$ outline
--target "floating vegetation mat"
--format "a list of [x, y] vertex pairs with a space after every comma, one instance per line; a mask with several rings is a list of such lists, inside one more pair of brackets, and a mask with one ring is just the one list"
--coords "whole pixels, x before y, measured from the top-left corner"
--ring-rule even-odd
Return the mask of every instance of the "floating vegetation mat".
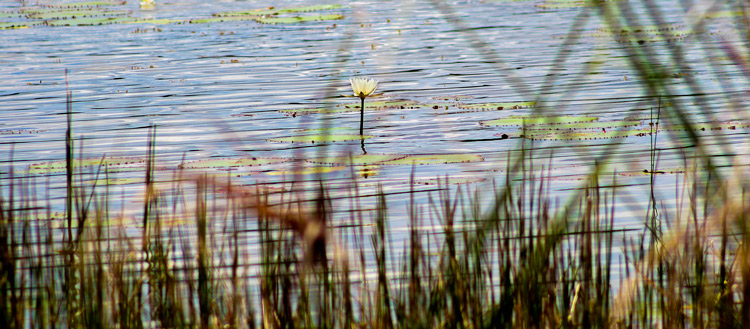
[[[378, 110], [399, 108], [402, 109], [410, 107], [418, 106], [418, 102], [412, 100], [400, 99], [395, 99], [391, 100], [385, 100], [365, 102], [366, 110], [370, 109], [374, 109]], [[347, 109], [360, 110], [360, 102], [354, 103], [349, 103], [338, 105], [339, 106]]]
[[[482, 182], [487, 180], [487, 178], [479, 177], [472, 177], [459, 177], [439, 178], [415, 179], [413, 183], [417, 185], [434, 185], [443, 186], [448, 184], [453, 185], [457, 185], [470, 184]], [[411, 185], [412, 181], [404, 181], [403, 183]]]
[[46, 24], [50, 26], [91, 26], [115, 24], [168, 24], [174, 22], [167, 19], [141, 19], [130, 17], [87, 17], [85, 18], [81, 18], [57, 20], [47, 21]]
[[650, 33], [657, 33], [671, 31], [676, 31], [680, 30], [685, 29], [685, 25], [681, 24], [666, 24], [662, 25], [653, 25], [631, 26], [624, 26], [615, 28], [607, 27], [597, 28], [597, 31], [601, 33], [618, 34]]
[[517, 116], [513, 115], [498, 119], [485, 121], [481, 121], [479, 125], [488, 126], [519, 126], [550, 125], [560, 125], [561, 128], [566, 124], [588, 122], [593, 122], [598, 120], [598, 117], [583, 116]]
[[699, 131], [710, 131], [733, 130], [742, 129], [750, 127], [750, 123], [731, 121], [727, 122], [701, 123], [693, 124], [689, 126], [678, 125], [664, 126], [659, 126], [660, 130], [675, 131], [684, 131], [688, 130]]
[[0, 13], [0, 18], [20, 18], [24, 21], [0, 22], [0, 30], [18, 29], [39, 26], [91, 26], [115, 24], [197, 24], [252, 20], [262, 24], [290, 24], [317, 21], [338, 20], [346, 18], [342, 13], [300, 15], [301, 13], [338, 9], [343, 7], [337, 4], [329, 4], [278, 9], [270, 8], [266, 9], [212, 14], [212, 17], [185, 19], [153, 19], [134, 16], [141, 12], [139, 11], [125, 10], [126, 1], [91, 1], [63, 4], [41, 5]]
[[[145, 160], [140, 158], [126, 157], [110, 157], [106, 158], [93, 158], [77, 160], [73, 162], [73, 167], [78, 169], [85, 168], [96, 170], [96, 167], [101, 167], [103, 172], [128, 172], [145, 170]], [[61, 173], [67, 170], [67, 165], [65, 160], [46, 162], [33, 164], [29, 166], [29, 174]]]
[[31, 19], [46, 20], [74, 19], [79, 18], [106, 16], [119, 16], [128, 14], [130, 11], [122, 10], [89, 9], [81, 9], [61, 10], [51, 9], [49, 10], [41, 10], [33, 13], [27, 14], [27, 17]]
[[378, 175], [379, 173], [380, 166], [376, 165], [367, 165], [357, 168], [357, 172], [358, 176], [365, 178], [366, 178]]
[[303, 6], [299, 7], [281, 8], [270, 7], [265, 9], [259, 9], [239, 11], [223, 12], [214, 14], [214, 16], [267, 16], [283, 14], [309, 12], [327, 10], [338, 9], [342, 8], [342, 5], [336, 4], [323, 4], [321, 5]]
[[19, 29], [28, 28], [31, 26], [36, 25], [34, 24], [15, 22], [0, 22], [0, 30], [13, 29]]
[[615, 41], [622, 43], [634, 43], [641, 44], [657, 42], [673, 42], [681, 40], [693, 34], [692, 29], [682, 29], [678, 30], [670, 30], [657, 33], [630, 33], [613, 35]]
[[[360, 112], [360, 102], [356, 103], [349, 103], [339, 104], [332, 107], [319, 107], [311, 108], [289, 109], [282, 109], [278, 112], [291, 116], [315, 114], [327, 113]], [[419, 104], [418, 102], [412, 100], [398, 99], [394, 99], [392, 100], [383, 100], [367, 102], [365, 104], [365, 111], [396, 109], [413, 108]]]
[[288, 109], [283, 109], [278, 111], [290, 116], [307, 115], [311, 114], [328, 113], [354, 112], [354, 109], [332, 108], [318, 107], [320, 108], [310, 108]]
[[495, 137], [508, 138], [509, 134], [533, 140], [589, 140], [630, 137], [642, 137], [651, 135], [654, 131], [658, 132], [665, 131], [683, 131], [690, 130], [698, 132], [703, 131], [720, 131], [725, 130], [732, 131], [749, 127], [749, 123], [731, 121], [693, 124], [689, 126], [677, 125], [653, 125], [647, 120], [636, 120], [630, 119], [606, 121], [598, 121], [597, 117], [577, 116], [509, 116], [501, 119], [479, 122], [483, 125], [513, 128], [513, 131], [506, 131], [494, 134]]
[[488, 110], [520, 109], [527, 108], [535, 106], [535, 102], [506, 102], [502, 103], [485, 103], [471, 104], [461, 103], [457, 106], [462, 109]]
[[337, 135], [333, 134], [312, 134], [308, 135], [304, 135], [284, 137], [267, 139], [267, 141], [271, 142], [284, 143], [321, 143], [340, 142], [347, 141], [364, 140], [376, 137], [375, 136], [369, 135], [347, 134], [341, 134]]
[[431, 98], [435, 100], [446, 101], [456, 101], [456, 102], [475, 98], [473, 96], [463, 95], [446, 95], [444, 96], [436, 96]]
[[[460, 110], [452, 110], [449, 112], [442, 112], [439, 114], [452, 114], [501, 110], [510, 109], [521, 109], [533, 107], [536, 102], [468, 103], [460, 103], [460, 101], [473, 98], [473, 96], [455, 95], [450, 95], [446, 96], [436, 96], [431, 98], [442, 102], [430, 102], [424, 103], [413, 100], [405, 99], [396, 99], [376, 100], [365, 102], [365, 111], [375, 111], [391, 109], [423, 109], [446, 110], [450, 108], [457, 108]], [[350, 103], [344, 103], [329, 107], [316, 107], [293, 109], [282, 109], [278, 112], [291, 116], [327, 113], [356, 112], [360, 111], [360, 102], [354, 102]]]
[[327, 15], [311, 15], [288, 17], [262, 17], [254, 18], [255, 21], [264, 24], [288, 24], [304, 22], [316, 21], [339, 20], [344, 18], [344, 15], [338, 14], [331, 14]]
[[[141, 184], [145, 184], [145, 180], [144, 177], [132, 177], [130, 178], [116, 178], [93, 180], [89, 182], [90, 184], [103, 185], [120, 185]], [[171, 182], [172, 181], [166, 181]]]
[[332, 134], [339, 132], [352, 133], [356, 132], [355, 130], [347, 127], [328, 127], [326, 128], [321, 128], [303, 129], [293, 130], [293, 132], [321, 133], [325, 133]]
[[571, 131], [549, 130], [528, 130], [520, 136], [532, 140], [593, 140], [602, 139], [621, 138], [635, 136], [647, 136], [651, 134], [651, 130], [620, 130], [584, 131], [575, 130]]
[[741, 12], [743, 11], [719, 10], [721, 11], [715, 11], [706, 13], [703, 17], [707, 19], [731, 18], [738, 17], [743, 17], [745, 14]]
[[410, 155], [403, 158], [381, 162], [378, 164], [385, 165], [428, 165], [439, 164], [460, 163], [479, 162], [485, 160], [482, 156], [475, 154], [425, 154], [423, 155]]
[[272, 171], [265, 174], [273, 176], [282, 175], [301, 175], [322, 174], [341, 171], [347, 168], [343, 166], [335, 167], [328, 167], [321, 166], [317, 167], [309, 167], [298, 169]]
[[[597, 5], [597, 3], [593, 1], [585, 0], [548, 0], [539, 4], [535, 4], [535, 7], [545, 10], [568, 9], [572, 8], [593, 7]], [[608, 3], [620, 1], [626, 1], [624, 0], [604, 0], [600, 2]]]
[[331, 157], [327, 158], [320, 158], [306, 159], [307, 162], [318, 164], [337, 165], [371, 165], [393, 160], [400, 159], [407, 157], [409, 155], [393, 154], [363, 154], [365, 155]]
[[68, 3], [56, 4], [51, 4], [45, 6], [55, 8], [75, 8], [94, 7], [113, 6], [120, 5], [124, 5], [128, 2], [123, 0], [124, 1], [89, 1]]
[[[592, 38], [609, 38], [621, 43], [632, 43], [643, 44], [655, 42], [672, 42], [681, 40], [696, 33], [693, 30], [682, 24], [665, 24], [663, 25], [624, 26], [618, 27], [601, 27], [596, 29], [595, 32], [582, 34], [582, 36]], [[565, 38], [565, 36], [558, 36], [561, 38]]]
[[685, 169], [681, 167], [675, 167], [673, 168], [658, 168], [652, 172], [648, 169], [644, 169], [641, 171], [632, 171], [618, 172], [619, 175], [624, 176], [645, 176], [656, 175], [677, 174], [681, 174], [685, 173]]
[[47, 129], [3, 129], [5, 130], [0, 129], [0, 135], [23, 135], [36, 134], [46, 132], [49, 130]]
[[343, 14], [329, 14], [307, 15], [296, 15], [301, 13], [337, 9], [343, 8], [337, 4], [324, 4], [322, 5], [317, 5], [277, 9], [273, 7], [262, 9], [239, 11], [224, 12], [213, 14], [213, 16], [220, 17], [245, 17], [253, 20], [259, 23], [266, 24], [290, 24], [304, 22], [316, 21], [339, 20], [345, 17]]
[[554, 131], [575, 130], [600, 130], [598, 131], [616, 129], [641, 126], [642, 122], [641, 121], [619, 120], [614, 121], [588, 121], [582, 122], [548, 123], [533, 124], [527, 127], [527, 130], [550, 130]]
[[218, 169], [231, 170], [231, 168], [248, 167], [254, 167], [282, 163], [290, 160], [287, 158], [263, 157], [254, 157], [250, 158], [220, 158], [201, 160], [189, 162], [179, 166], [179, 168], [190, 169]]
[[482, 156], [475, 154], [428, 154], [416, 155], [394, 154], [364, 154], [364, 155], [332, 157], [328, 158], [317, 158], [306, 160], [306, 161], [317, 164], [338, 165], [362, 165], [366, 166], [377, 165], [413, 165], [411, 164], [421, 165], [459, 163], [478, 162], [485, 160]]

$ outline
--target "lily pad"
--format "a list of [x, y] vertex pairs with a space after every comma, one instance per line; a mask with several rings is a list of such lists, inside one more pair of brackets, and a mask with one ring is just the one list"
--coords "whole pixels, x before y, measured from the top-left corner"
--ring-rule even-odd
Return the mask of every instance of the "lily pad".
[[207, 169], [211, 168], [222, 169], [226, 169], [238, 167], [250, 167], [281, 163], [282, 163], [290, 160], [287, 158], [257, 157], [252, 158], [221, 158], [201, 160], [186, 163], [178, 167], [188, 169]]
[[425, 108], [437, 110], [446, 110], [453, 104], [447, 103], [420, 103], [409, 107], [410, 108]]
[[626, 116], [623, 120], [630, 121], [644, 121], [648, 122], [661, 120], [662, 121], [668, 118], [673, 118], [677, 116], [664, 113], [657, 114], [656, 112], [652, 114], [648, 112], [644, 112], [639, 114], [634, 114]]
[[321, 174], [339, 171], [346, 169], [346, 167], [341, 166], [337, 167], [310, 167], [304, 168], [300, 170], [288, 170], [276, 171], [268, 172], [267, 175], [304, 175], [317, 174]]
[[[543, 3], [534, 5], [536, 7], [542, 9], [548, 10], [553, 9], [565, 9], [574, 8], [589, 7], [593, 7], [597, 5], [597, 3], [589, 0], [548, 0]], [[625, 0], [601, 0], [601, 2], [607, 3], [621, 1], [627, 1]]]
[[480, 162], [485, 160], [482, 156], [475, 154], [426, 154], [422, 155], [410, 155], [404, 158], [381, 162], [378, 164], [385, 165], [410, 165], [414, 164], [419, 165], [445, 164], [454, 163], [459, 163]]
[[724, 18], [741, 17], [745, 15], [740, 11], [722, 10], [720, 11], [716, 11], [708, 13], [706, 13], [703, 17], [710, 19]]
[[21, 22], [0, 22], [0, 30], [13, 29], [20, 29], [29, 28], [30, 26], [29, 24]]
[[439, 164], [458, 163], [479, 162], [485, 159], [479, 155], [473, 154], [434, 154], [414, 155], [392, 154], [366, 154], [349, 157], [345, 156], [326, 158], [317, 158], [306, 160], [311, 163], [337, 165], [349, 165], [349, 164], [366, 166], [375, 165], [410, 165], [414, 163], [420, 165]]
[[[357, 112], [360, 111], [360, 102], [355, 103], [338, 104], [335, 108], [312, 108], [290, 109], [282, 109], [278, 111], [281, 113], [292, 116], [314, 114], [329, 113]], [[418, 106], [418, 102], [411, 100], [396, 99], [394, 100], [384, 100], [365, 102], [365, 111], [390, 109], [399, 108], [413, 108]]]
[[214, 17], [210, 18], [192, 19], [183, 22], [191, 24], [217, 23], [221, 22], [238, 21], [246, 21], [253, 20], [257, 17], [245, 16], [237, 16], [235, 17]]
[[349, 141], [369, 139], [376, 136], [366, 135], [345, 134], [339, 135], [324, 134], [320, 135], [305, 135], [276, 138], [266, 139], [270, 142], [289, 143], [323, 143], [336, 142]]
[[587, 122], [593, 122], [598, 120], [598, 117], [580, 116], [509, 116], [500, 119], [484, 121], [480, 122], [481, 125], [490, 126], [520, 126], [524, 125], [528, 126], [544, 124], [546, 125], [555, 124], [563, 124]]
[[107, 185], [111, 186], [116, 185], [144, 184], [145, 184], [145, 179], [142, 177], [133, 177], [129, 178], [120, 178], [100, 179], [96, 181], [92, 180], [86, 182], [92, 185], [95, 181], [97, 186], [102, 186]]
[[19, 18], [23, 16], [20, 13], [16, 12], [0, 12], [0, 18]]
[[[400, 99], [392, 99], [394, 100], [371, 101], [372, 102], [365, 101], [365, 110], [370, 110], [374, 109], [378, 110], [398, 108], [407, 108], [417, 106], [418, 102], [412, 100]], [[349, 109], [354, 109], [359, 111], [361, 106], [360, 102], [355, 103], [341, 104], [337, 106]]]
[[266, 24], [291, 24], [295, 23], [317, 21], [338, 20], [342, 19], [346, 16], [339, 14], [330, 14], [326, 15], [311, 15], [291, 17], [257, 17], [251, 18], [259, 23]]
[[0, 135], [21, 135], [36, 134], [49, 131], [47, 130], [49, 129], [7, 129], [3, 130], [0, 130]]
[[345, 127], [329, 127], [327, 128], [323, 128], [303, 129], [293, 130], [293, 132], [310, 132], [329, 133], [334, 133], [343, 131], [352, 132], [356, 132], [354, 129]]
[[582, 122], [565, 122], [557, 124], [534, 124], [526, 128], [530, 130], [548, 130], [552, 131], [569, 130], [594, 130], [605, 131], [611, 129], [616, 129], [639, 126], [643, 122], [639, 121], [620, 120], [616, 121], [604, 121]]
[[547, 1], [539, 4], [535, 4], [535, 7], [542, 9], [548, 10], [555, 9], [564, 9], [586, 7], [590, 7], [594, 5], [594, 3], [586, 0], [575, 1], [557, 0], [551, 1]]
[[535, 106], [535, 102], [514, 102], [492, 103], [466, 104], [462, 103], [457, 107], [464, 109], [492, 110], [517, 109], [527, 108]]
[[[97, 167], [101, 165], [104, 166], [106, 165], [109, 172], [122, 172], [143, 170], [145, 163], [145, 159], [126, 157], [110, 157], [103, 160], [100, 158], [93, 158], [78, 160], [74, 160], [74, 167]], [[41, 174], [61, 172], [66, 171], [67, 165], [65, 160], [55, 161], [29, 165], [29, 174]]]
[[240, 11], [224, 12], [214, 14], [214, 16], [240, 16], [244, 15], [255, 16], [260, 16], [275, 15], [287, 13], [292, 13], [307, 12], [336, 9], [342, 8], [342, 5], [336, 4], [324, 4], [320, 5], [316, 5], [297, 7], [287, 8], [283, 8], [277, 9], [272, 7], [265, 9], [260, 9], [244, 11]]
[[284, 109], [278, 110], [278, 112], [293, 116], [302, 115], [316, 114], [325, 113], [335, 113], [350, 112], [359, 111], [359, 108], [355, 109], [351, 108], [303, 108], [299, 109]]
[[161, 25], [165, 24], [178, 23], [183, 21], [179, 21], [167, 19], [133, 19], [131, 20], [125, 20], [121, 23], [126, 24], [154, 24]]
[[85, 18], [66, 19], [60, 20], [55, 20], [49, 21], [46, 23], [50, 26], [92, 26], [134, 22], [136, 19], [129, 17], [87, 17]]
[[305, 160], [308, 162], [317, 164], [340, 165], [371, 165], [404, 158], [408, 155], [394, 154], [365, 154], [363, 155], [358, 155], [350, 157], [348, 156], [344, 156], [325, 158], [315, 158]]
[[639, 130], [620, 130], [598, 131], [579, 131], [541, 130], [527, 130], [525, 134], [522, 137], [532, 140], [592, 140], [618, 138], [633, 137], [641, 137], [650, 135], [651, 131], [647, 129], [643, 129]]
[[708, 131], [731, 130], [743, 129], [749, 127], [750, 127], [750, 123], [740, 122], [714, 122], [712, 123], [701, 123], [693, 124], [690, 126], [676, 125], [672, 125], [668, 126], [664, 125], [660, 126], [660, 130], [673, 131], [683, 131], [691, 129], [695, 131]]
[[[456, 185], [470, 184], [475, 183], [482, 182], [487, 180], [487, 178], [479, 177], [449, 177], [447, 178], [416, 179], [412, 182], [416, 185], [443, 185], [447, 184]], [[411, 184], [411, 181], [404, 181], [408, 184]]]
[[619, 35], [615, 35], [614, 38], [617, 42], [624, 43], [636, 43], [640, 44], [656, 42], [672, 42], [681, 40], [693, 34], [693, 31], [689, 29], [682, 29], [680, 30], [673, 30], [656, 33], [640, 33]]
[[610, 27], [598, 28], [595, 33], [587, 34], [587, 36], [594, 37], [609, 37], [621, 43], [636, 43], [643, 44], [649, 42], [655, 42], [664, 41], [669, 42], [683, 39], [695, 32], [693, 30], [681, 24], [666, 24], [664, 25], [625, 26], [613, 28]]
[[339, 4], [319, 4], [321, 5], [300, 6], [302, 7], [285, 8], [280, 10], [279, 13], [285, 13], [304, 12], [308, 12], [326, 10], [338, 9], [344, 7]]
[[632, 26], [626, 26], [615, 28], [611, 28], [607, 27], [603, 28], [597, 28], [597, 31], [602, 32], [616, 34], [650, 33], [664, 32], [669, 31], [675, 31], [684, 29], [686, 25], [680, 24], [666, 24], [664, 25], [654, 25]]
[[367, 178], [369, 177], [378, 175], [380, 166], [376, 165], [366, 165], [364, 166], [358, 167], [357, 173], [360, 177]]
[[[651, 135], [655, 130], [649, 126], [633, 129], [627, 129], [639, 126], [639, 121], [630, 121], [624, 120], [618, 125], [613, 124], [615, 121], [605, 122], [578, 123], [572, 124], [561, 124], [557, 126], [537, 125], [530, 126], [526, 131], [523, 137], [534, 140], [591, 140], [612, 138], [635, 137], [643, 137]], [[709, 131], [736, 130], [750, 127], [750, 123], [738, 122], [716, 122], [712, 123], [701, 123], [692, 125], [689, 127], [678, 125], [667, 126], [661, 125], [657, 127], [657, 132], [662, 131], [684, 131], [690, 129], [697, 131]], [[567, 127], [576, 127], [571, 130]]]
[[436, 96], [431, 98], [435, 100], [448, 101], [460, 101], [474, 98], [473, 96], [465, 95], [446, 95], [442, 96]]
[[48, 5], [49, 7], [72, 8], [90, 7], [111, 6], [115, 6], [122, 5], [126, 4], [126, 1], [87, 1], [85, 2], [78, 2], [59, 4], [52, 4]]
[[[654, 175], [675, 174], [680, 174], [685, 172], [685, 169], [681, 167], [675, 167], [673, 168], [658, 168], [653, 172]], [[649, 169], [644, 169], [641, 171], [632, 171], [618, 172], [619, 175], [624, 176], [649, 176], [653, 174]]]
[[72, 10], [54, 10], [42, 11], [27, 15], [29, 18], [46, 20], [53, 19], [72, 19], [89, 17], [110, 16], [117, 16], [126, 15], [128, 11], [121, 10], [111, 11], [99, 9], [76, 9]]

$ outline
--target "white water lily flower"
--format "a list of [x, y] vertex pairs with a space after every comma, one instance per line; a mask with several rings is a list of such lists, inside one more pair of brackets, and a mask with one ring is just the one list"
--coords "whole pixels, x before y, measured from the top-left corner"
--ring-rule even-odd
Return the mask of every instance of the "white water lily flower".
[[377, 87], [378, 81], [374, 79], [371, 79], [359, 77], [350, 78], [350, 81], [353, 91], [356, 96], [360, 97], [361, 101], [360, 116], [360, 135], [363, 135], [364, 113], [365, 102], [365, 98], [373, 93]]
[[140, 8], [143, 10], [151, 10], [155, 9], [155, 4], [156, 6], [155, 0], [141, 0], [140, 4]]
[[363, 99], [373, 93], [377, 87], [378, 81], [374, 79], [370, 79], [359, 77], [350, 78], [351, 87], [355, 95]]

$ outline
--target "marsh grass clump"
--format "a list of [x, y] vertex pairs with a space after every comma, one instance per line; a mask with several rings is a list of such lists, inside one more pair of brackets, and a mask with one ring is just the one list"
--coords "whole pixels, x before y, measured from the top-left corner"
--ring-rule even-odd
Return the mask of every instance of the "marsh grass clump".
[[[615, 222], [617, 203], [617, 178], [592, 173], [565, 204], [553, 203], [550, 193], [551, 176], [538, 169], [528, 149], [519, 167], [507, 167], [505, 181], [492, 187], [496, 194], [486, 209], [485, 194], [469, 185], [452, 185], [450, 176], [435, 179], [426, 205], [415, 202], [419, 181], [412, 181], [408, 211], [408, 230], [403, 241], [395, 241], [388, 194], [381, 189], [365, 197], [354, 174], [346, 194], [354, 206], [345, 218], [335, 216], [333, 192], [321, 182], [315, 190], [268, 190], [261, 186], [239, 186], [227, 178], [199, 174], [184, 167], [172, 172], [172, 189], [156, 188], [155, 129], [151, 132], [146, 158], [144, 192], [139, 211], [129, 214], [108, 208], [114, 195], [106, 184], [92, 186], [79, 183], [87, 176], [108, 177], [106, 162], [100, 162], [98, 168], [72, 166], [68, 173], [65, 215], [51, 216], [50, 201], [35, 194], [40, 184], [28, 172], [11, 170], [0, 194], [0, 246], [2, 267], [0, 320], [10, 328], [33, 326], [92, 327], [288, 327], [293, 323], [308, 327], [613, 327], [690, 326], [719, 327], [721, 323], [739, 324], [750, 301], [745, 293], [749, 264], [744, 259], [748, 209], [728, 181], [718, 198], [698, 193], [717, 183], [695, 169], [677, 172], [683, 177], [677, 196], [683, 206], [676, 210], [660, 210], [663, 221], [647, 221], [647, 230], [618, 228]], [[367, 198], [375, 200], [375, 208], [361, 209], [355, 205]], [[71, 165], [77, 158], [71, 148]]]

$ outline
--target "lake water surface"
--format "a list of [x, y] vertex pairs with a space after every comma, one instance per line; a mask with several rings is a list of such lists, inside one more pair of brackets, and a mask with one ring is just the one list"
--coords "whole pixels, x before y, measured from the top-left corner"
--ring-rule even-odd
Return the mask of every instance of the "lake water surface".
[[[585, 176], [597, 160], [607, 164], [604, 181], [618, 180], [617, 228], [642, 229], [648, 203], [650, 176], [637, 174], [651, 168], [649, 135], [613, 138], [605, 133], [618, 130], [617, 124], [580, 128], [578, 138], [541, 137], [533, 142], [523, 138], [520, 126], [486, 124], [488, 120], [539, 113], [591, 117], [600, 122], [621, 121], [636, 115], [640, 129], [647, 129], [651, 110], [667, 104], [644, 89], [646, 82], [628, 62], [629, 51], [646, 49], [662, 64], [655, 65], [674, 92], [696, 122], [721, 122], [724, 129], [706, 135], [706, 147], [720, 165], [747, 164], [746, 115], [748, 78], [739, 66], [733, 65], [725, 46], [744, 49], [729, 17], [709, 19], [703, 32], [686, 30], [686, 9], [672, 1], [658, 1], [666, 22], [638, 36], [619, 37], [590, 8], [546, 8], [543, 1], [449, 2], [451, 13], [427, 1], [343, 1], [340, 8], [291, 15], [342, 14], [342, 19], [266, 25], [252, 20], [189, 23], [221, 12], [314, 5], [295, 1], [159, 1], [155, 10], [141, 10], [136, 1], [111, 7], [135, 18], [173, 20], [168, 24], [139, 23], [92, 26], [45, 26], [0, 30], [0, 78], [0, 154], [3, 178], [8, 178], [11, 149], [15, 171], [65, 160], [66, 86], [72, 92], [73, 134], [84, 158], [133, 157], [137, 169], [146, 156], [148, 128], [156, 125], [156, 157], [159, 174], [167, 179], [182, 162], [196, 166], [207, 159], [279, 158], [261, 166], [231, 168], [225, 164], [206, 165], [213, 173], [232, 173], [234, 182], [245, 184], [300, 180], [314, 183], [319, 172], [329, 185], [346, 184], [355, 175], [365, 192], [384, 187], [393, 218], [405, 218], [388, 223], [395, 232], [405, 232], [407, 207], [412, 176], [419, 184], [416, 204], [428, 204], [428, 192], [437, 190], [436, 177], [449, 175], [461, 183], [450, 188], [479, 188], [485, 201], [493, 198], [493, 185], [504, 182], [509, 158], [518, 157], [523, 142], [533, 152], [535, 175], [549, 174], [552, 199], [560, 202], [585, 183]], [[389, 108], [369, 107], [365, 114], [365, 134], [372, 136], [361, 144], [359, 140], [328, 143], [288, 143], [273, 139], [315, 133], [300, 130], [330, 127], [332, 134], [355, 134], [359, 124], [358, 99], [350, 96], [349, 77], [368, 76], [380, 81], [376, 94], [367, 103], [403, 99], [411, 102]], [[658, 166], [665, 172], [658, 177], [656, 192], [663, 209], [674, 209], [675, 187], [695, 150], [679, 129], [658, 135]], [[442, 158], [390, 164], [374, 162], [351, 170], [342, 162], [321, 164], [293, 162], [328, 155], [363, 155], [363, 146], [368, 154], [404, 156], [460, 154], [467, 163]], [[143, 171], [123, 170], [112, 175], [124, 181], [110, 188], [126, 196], [125, 209], [141, 196]], [[0, 6], [10, 22], [32, 22], [13, 13], [23, 12], [20, 2], [5, 1]], [[53, 173], [50, 183], [60, 202], [52, 207], [61, 212], [64, 178]], [[668, 56], [670, 47], [681, 47], [686, 56], [679, 65]], [[350, 201], [346, 198], [333, 208], [341, 218], [347, 218]], [[566, 46], [566, 37], [573, 27], [580, 29], [575, 40]], [[330, 108], [333, 113], [302, 113], [309, 108]], [[635, 8], [644, 25], [651, 24], [641, 9]], [[375, 204], [375, 198], [362, 198], [363, 208]], [[135, 233], [139, 223], [135, 206], [132, 224]], [[486, 103], [505, 103], [503, 109]], [[34, 177], [46, 177], [40, 170]]]

